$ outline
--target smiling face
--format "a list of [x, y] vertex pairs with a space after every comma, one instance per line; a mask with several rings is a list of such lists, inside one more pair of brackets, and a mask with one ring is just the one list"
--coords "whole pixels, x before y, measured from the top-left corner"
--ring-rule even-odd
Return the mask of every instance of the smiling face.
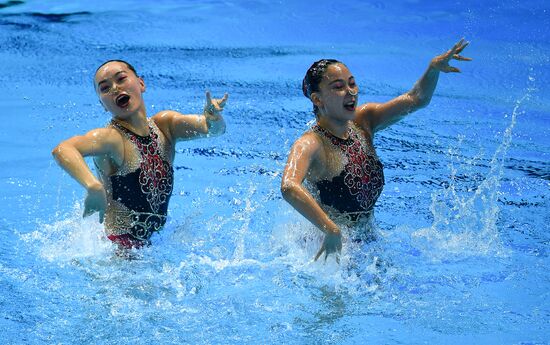
[[354, 119], [358, 99], [357, 95], [359, 90], [355, 82], [354, 77], [345, 65], [338, 63], [329, 66], [324, 74], [323, 79], [319, 85], [319, 91], [312, 93], [311, 98], [314, 103], [319, 109], [319, 115], [330, 117], [336, 120], [346, 121]]
[[145, 85], [142, 79], [137, 76], [128, 65], [123, 62], [117, 61], [111, 61], [101, 66], [96, 73], [94, 80], [95, 88], [102, 104], [106, 110], [112, 113], [114, 118], [125, 119], [141, 110], [145, 109], [143, 101], [142, 94], [145, 90]]

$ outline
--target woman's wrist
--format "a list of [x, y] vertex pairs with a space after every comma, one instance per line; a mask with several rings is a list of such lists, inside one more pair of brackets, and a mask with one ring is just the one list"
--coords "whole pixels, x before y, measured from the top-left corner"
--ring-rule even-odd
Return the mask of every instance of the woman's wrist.
[[209, 117], [217, 117], [219, 116], [219, 112], [213, 104], [208, 104], [204, 106], [203, 112], [204, 116]]
[[88, 192], [96, 192], [104, 189], [104, 187], [101, 182], [100, 183], [97, 179], [96, 181], [92, 181], [86, 184], [85, 187]]
[[426, 72], [427, 75], [436, 75], [443, 70], [444, 66], [443, 61], [440, 56], [435, 56], [430, 62], [428, 68]]
[[340, 229], [339, 228], [336, 224], [332, 223], [333, 224], [327, 224], [327, 225], [323, 227], [323, 232], [327, 235], [340, 235], [341, 233]]

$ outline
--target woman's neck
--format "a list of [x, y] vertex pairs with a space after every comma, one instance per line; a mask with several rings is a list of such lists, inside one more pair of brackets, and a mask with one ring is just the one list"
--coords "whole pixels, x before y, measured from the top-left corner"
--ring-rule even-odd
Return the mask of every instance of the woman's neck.
[[349, 135], [348, 131], [350, 127], [350, 120], [341, 121], [330, 119], [327, 117], [322, 117], [318, 120], [318, 124], [322, 127], [327, 130], [333, 135], [339, 138], [343, 139], [347, 139]]
[[149, 135], [149, 127], [147, 119], [145, 112], [139, 111], [134, 114], [123, 119], [118, 118], [114, 118], [114, 121], [118, 122], [121, 125], [125, 127], [135, 133], [141, 136], [145, 136]]

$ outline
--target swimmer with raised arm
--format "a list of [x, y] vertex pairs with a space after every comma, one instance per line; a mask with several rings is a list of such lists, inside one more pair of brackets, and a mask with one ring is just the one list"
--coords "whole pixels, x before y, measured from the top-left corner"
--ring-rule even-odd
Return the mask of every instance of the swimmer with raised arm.
[[385, 103], [366, 103], [358, 106], [358, 95], [359, 89], [352, 74], [344, 64], [336, 60], [319, 60], [310, 67], [303, 80], [303, 94], [312, 101], [317, 124], [303, 134], [292, 146], [283, 174], [281, 188], [284, 199], [320, 230], [324, 233], [324, 239], [315, 257], [315, 261], [324, 253], [326, 259], [329, 254], [340, 252], [342, 245], [341, 227], [337, 219], [346, 219], [345, 223], [350, 225], [357, 224], [360, 220], [371, 219], [374, 206], [384, 186], [383, 168], [373, 145], [373, 137], [375, 133], [399, 121], [406, 115], [428, 105], [435, 89], [440, 72], [460, 72], [458, 68], [448, 65], [451, 60], [468, 61], [472, 59], [459, 55], [469, 43], [462, 39], [447, 52], [432, 59], [427, 70], [415, 84], [411, 90]]
[[[100, 222], [104, 223], [107, 237], [122, 248], [140, 247], [149, 244], [151, 235], [162, 228], [166, 221], [168, 205], [173, 187], [173, 165], [176, 141], [187, 140], [223, 134], [225, 130], [225, 123], [221, 114], [227, 100], [227, 94], [221, 99], [212, 99], [209, 92], [206, 93], [206, 104], [202, 115], [185, 115], [172, 110], [160, 111], [148, 119], [142, 95], [146, 89], [144, 80], [138, 76], [133, 66], [123, 60], [110, 60], [101, 65], [96, 71], [94, 79], [95, 89], [104, 108], [111, 113], [112, 119], [106, 127], [94, 129], [83, 135], [73, 137], [60, 143], [52, 152], [58, 164], [86, 189], [87, 193], [84, 203], [84, 217], [98, 212]], [[98, 174], [97, 178], [83, 159], [92, 155]]]

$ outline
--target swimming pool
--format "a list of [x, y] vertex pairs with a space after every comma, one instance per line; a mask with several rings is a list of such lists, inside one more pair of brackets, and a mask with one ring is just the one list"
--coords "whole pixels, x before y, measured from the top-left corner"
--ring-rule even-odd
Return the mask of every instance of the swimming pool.
[[[0, 107], [3, 118], [1, 173], [3, 214], [1, 219], [0, 266], [0, 329], [7, 344], [261, 343], [306, 344], [444, 344], [549, 344], [549, 160], [550, 22], [545, 2], [455, 1], [444, 6], [406, 0], [395, 2], [334, 2], [208, 1], [112, 2], [107, 5], [33, 1], [0, 3]], [[464, 53], [475, 61], [460, 64], [461, 75], [442, 75], [431, 105], [381, 133], [374, 140], [385, 168], [386, 186], [376, 206], [377, 241], [361, 247], [345, 243], [342, 264], [310, 262], [315, 253], [317, 232], [282, 200], [279, 191], [281, 172], [290, 146], [313, 118], [308, 101], [301, 95], [300, 81], [310, 64], [321, 57], [335, 57], [345, 62], [357, 78], [361, 101], [384, 101], [409, 89], [425, 69], [429, 59], [449, 48], [462, 35], [473, 42]], [[178, 143], [174, 193], [167, 227], [132, 261], [117, 258], [95, 218], [81, 219], [83, 190], [56, 166], [49, 153], [60, 140], [105, 124], [110, 119], [98, 103], [91, 84], [93, 71], [103, 60], [125, 58], [143, 75], [148, 88], [144, 97], [150, 114], [165, 107], [189, 113], [201, 111], [206, 88], [215, 94], [231, 93], [226, 110], [228, 132], [219, 138]]]

